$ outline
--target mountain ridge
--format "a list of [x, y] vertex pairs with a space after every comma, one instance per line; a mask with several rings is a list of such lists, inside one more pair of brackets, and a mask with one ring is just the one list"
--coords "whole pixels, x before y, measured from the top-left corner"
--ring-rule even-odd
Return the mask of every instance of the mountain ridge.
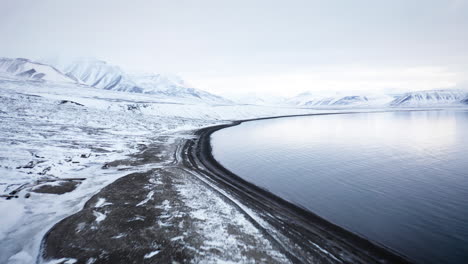
[[7, 75], [10, 77], [26, 80], [37, 81], [48, 81], [68, 83], [80, 83], [77, 79], [72, 76], [68, 76], [53, 66], [23, 58], [12, 58], [0, 57], [0, 72]]
[[390, 103], [390, 106], [441, 106], [448, 105], [467, 104], [468, 100], [468, 91], [460, 89], [438, 89], [436, 90], [430, 90], [410, 92], [404, 94], [396, 99]]
[[188, 86], [186, 82], [179, 76], [172, 76], [160, 74], [128, 74], [119, 67], [100, 60], [89, 60], [85, 61], [76, 61], [64, 67], [64, 71], [71, 75], [75, 76], [85, 83], [91, 86], [107, 90], [165, 96], [170, 97], [178, 97], [212, 103], [232, 103], [231, 101], [220, 96], [212, 94], [208, 92]]
[[65, 65], [58, 65], [52, 66], [50, 63], [38, 62], [23, 58], [6, 58], [0, 57], [0, 76], [6, 78], [31, 81], [47, 82], [70, 83], [84, 85], [100, 89], [132, 93], [139, 93], [177, 99], [182, 99], [195, 102], [201, 102], [213, 104], [232, 104], [233, 102], [223, 97], [198, 89], [189, 86], [181, 77], [159, 74], [128, 74], [122, 70], [119, 66], [109, 64], [101, 60], [78, 60]]

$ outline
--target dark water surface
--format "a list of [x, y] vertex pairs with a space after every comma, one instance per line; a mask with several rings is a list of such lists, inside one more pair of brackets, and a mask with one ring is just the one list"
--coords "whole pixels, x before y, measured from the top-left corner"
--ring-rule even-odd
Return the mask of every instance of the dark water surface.
[[395, 250], [421, 263], [468, 263], [468, 110], [368, 113], [282, 118], [249, 122], [215, 132], [212, 136], [213, 155], [222, 165], [241, 177], [315, 213], [336, 224]]

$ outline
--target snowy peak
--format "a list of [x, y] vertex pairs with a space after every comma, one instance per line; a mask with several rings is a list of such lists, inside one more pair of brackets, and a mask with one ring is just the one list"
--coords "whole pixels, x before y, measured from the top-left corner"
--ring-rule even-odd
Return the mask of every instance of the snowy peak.
[[82, 60], [80, 61], [76, 61], [65, 67], [62, 69], [68, 74], [66, 75], [74, 76], [86, 84], [93, 87], [109, 90], [120, 90], [124, 91], [131, 90], [136, 86], [126, 75], [119, 67], [107, 64], [106, 62], [97, 60]]
[[67, 83], [76, 83], [77, 79], [71, 76], [67, 76], [60, 71], [54, 67], [49, 65], [31, 61], [27, 59], [21, 58], [0, 58], [0, 73], [6, 76], [21, 79], [31, 80], [38, 81], [47, 81]]
[[391, 106], [441, 106], [446, 105], [461, 104], [466, 102], [468, 98], [468, 92], [460, 90], [432, 90], [428, 91], [423, 91], [413, 92], [407, 93], [399, 97], [390, 103]]
[[81, 61], [76, 61], [68, 66], [64, 67], [64, 71], [71, 76], [75, 76], [83, 82], [94, 87], [109, 90], [136, 93], [153, 94], [168, 97], [190, 99], [196, 101], [202, 101], [212, 103], [231, 103], [228, 100], [216, 95], [190, 87], [182, 78], [172, 75], [153, 74], [131, 75], [126, 73], [117, 66], [111, 65], [103, 61], [95, 60], [85, 60]]
[[159, 94], [167, 96], [176, 97], [193, 98], [197, 98], [205, 101], [223, 103], [232, 103], [229, 101], [219, 96], [197, 89], [190, 87], [190, 85], [178, 76], [174, 75], [150, 74], [143, 75], [131, 75], [132, 79], [141, 90], [142, 93], [151, 94]]

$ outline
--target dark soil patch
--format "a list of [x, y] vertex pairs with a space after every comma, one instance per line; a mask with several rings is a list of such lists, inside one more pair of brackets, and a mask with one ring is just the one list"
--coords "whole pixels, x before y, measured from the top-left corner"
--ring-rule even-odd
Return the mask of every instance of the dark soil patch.
[[81, 184], [81, 181], [58, 181], [58, 182], [42, 184], [32, 188], [31, 192], [41, 193], [58, 194], [58, 195], [70, 192], [76, 189], [79, 184]]

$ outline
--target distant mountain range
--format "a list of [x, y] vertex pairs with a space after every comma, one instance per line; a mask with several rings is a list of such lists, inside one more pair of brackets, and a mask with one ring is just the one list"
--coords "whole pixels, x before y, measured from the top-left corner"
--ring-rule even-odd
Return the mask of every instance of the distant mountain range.
[[0, 75], [26, 80], [37, 81], [46, 81], [62, 83], [70, 83], [83, 84], [97, 88], [124, 92], [150, 94], [155, 95], [174, 98], [182, 98], [199, 102], [204, 102], [214, 104], [231, 104], [231, 101], [222, 97], [191, 87], [180, 77], [158, 74], [132, 75], [126, 73], [117, 66], [111, 65], [103, 61], [96, 60], [76, 61], [68, 65], [57, 68], [47, 64], [35, 62], [21, 58], [12, 59], [8, 58], [0, 58]]
[[313, 108], [374, 107], [414, 107], [447, 106], [468, 105], [468, 91], [451, 89], [410, 92], [398, 95], [387, 95], [343, 93], [337, 93], [326, 95], [308, 92], [300, 94], [291, 98], [283, 98], [268, 96], [261, 96], [253, 93], [242, 96], [233, 97], [233, 101], [224, 98], [192, 87], [181, 78], [174, 75], [150, 74], [128, 74], [118, 67], [99, 60], [83, 60], [56, 67], [45, 63], [41, 63], [22, 58], [0, 58], [0, 77], [39, 82], [71, 83], [90, 86], [101, 89], [133, 93], [140, 93], [178, 99], [183, 99], [195, 102], [203, 102], [213, 104], [231, 104], [235, 103], [242, 104], [271, 105]]
[[74, 76], [83, 82], [91, 86], [108, 90], [136, 93], [151, 94], [172, 97], [199, 100], [210, 103], [219, 103], [224, 104], [232, 102], [224, 98], [189, 86], [183, 79], [178, 76], [173, 75], [151, 74], [132, 75], [124, 72], [117, 66], [110, 65], [104, 61], [94, 60], [85, 60], [83, 61], [76, 61], [63, 68], [63, 71], [70, 75]]
[[315, 93], [307, 92], [298, 95], [287, 100], [289, 104], [301, 106], [306, 107], [340, 107], [357, 106], [368, 107], [386, 105], [396, 98], [392, 96], [386, 95], [376, 95], [368, 94], [370, 95], [354, 94], [342, 94], [344, 93], [336, 94], [323, 95]]
[[287, 100], [288, 104], [304, 107], [318, 108], [323, 107], [380, 107], [384, 106], [395, 107], [418, 107], [441, 106], [449, 106], [464, 105], [468, 104], [468, 91], [452, 89], [448, 89], [444, 90], [434, 90], [411, 92], [398, 95], [353, 95], [339, 94], [326, 96], [310, 93], [303, 93]]
[[466, 91], [452, 89], [454, 90], [432, 90], [426, 91], [410, 92], [398, 97], [389, 104], [392, 106], [409, 106], [413, 107], [422, 106], [432, 106], [437, 105], [441, 106], [445, 105], [468, 104], [468, 92]]

